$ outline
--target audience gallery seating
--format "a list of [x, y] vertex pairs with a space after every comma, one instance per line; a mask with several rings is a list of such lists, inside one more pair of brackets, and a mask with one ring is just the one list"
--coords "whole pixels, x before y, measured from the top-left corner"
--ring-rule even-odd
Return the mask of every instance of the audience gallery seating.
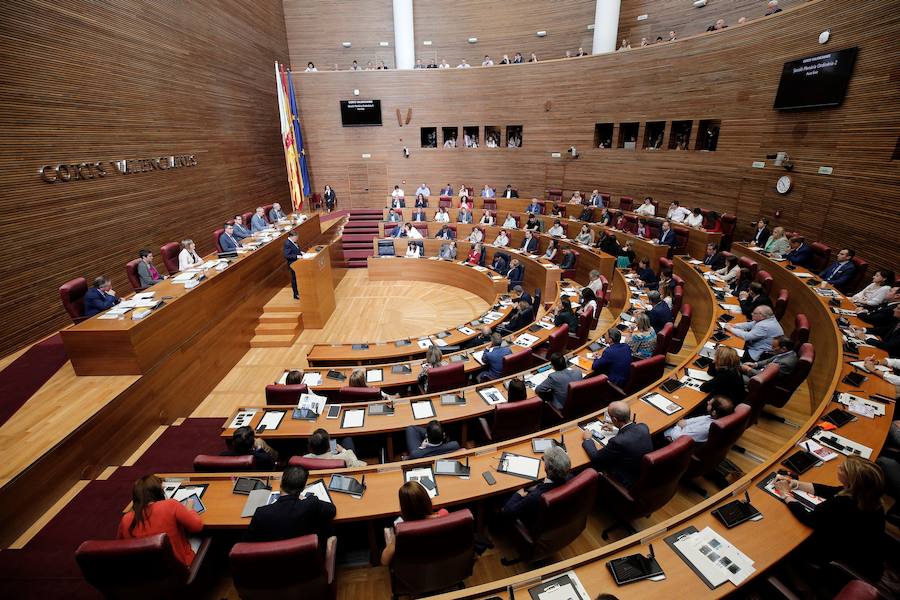
[[337, 537], [328, 537], [324, 553], [320, 552], [318, 535], [313, 534], [281, 541], [256, 543], [237, 543], [229, 553], [230, 569], [235, 587], [242, 600], [269, 600], [273, 598], [301, 598], [313, 600], [333, 600], [336, 596], [335, 564], [336, 560]]

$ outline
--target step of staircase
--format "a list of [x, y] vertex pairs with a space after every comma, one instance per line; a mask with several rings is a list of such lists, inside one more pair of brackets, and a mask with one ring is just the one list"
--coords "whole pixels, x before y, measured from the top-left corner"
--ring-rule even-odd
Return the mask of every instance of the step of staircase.
[[[371, 243], [373, 235], [369, 233], [357, 233], [355, 232], [351, 234], [345, 233], [341, 238], [345, 246], [349, 243], [356, 242], [360, 242]], [[377, 235], [377, 230], [374, 234]]]
[[259, 324], [271, 324], [278, 323], [282, 324], [289, 323], [295, 325], [302, 322], [301, 319], [302, 315], [299, 311], [299, 306], [296, 311], [270, 312], [264, 312], [259, 318]]
[[371, 246], [367, 249], [353, 250], [344, 250], [344, 256], [345, 260], [349, 262], [355, 259], [358, 260], [360, 259], [364, 261], [368, 256], [373, 256], [374, 252]]
[[354, 259], [346, 261], [346, 268], [367, 268], [368, 264], [367, 260]]
[[293, 334], [257, 334], [250, 340], [250, 348], [261, 348], [288, 347], [292, 346], [299, 333]]
[[[297, 333], [298, 327], [297, 322], [260, 322], [255, 329], [255, 335], [293, 334]], [[281, 313], [285, 315], [290, 313]]]

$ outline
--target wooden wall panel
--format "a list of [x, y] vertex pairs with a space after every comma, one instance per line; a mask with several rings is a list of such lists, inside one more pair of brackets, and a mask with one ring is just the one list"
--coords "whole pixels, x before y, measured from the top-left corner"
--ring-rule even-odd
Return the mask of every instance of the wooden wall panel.
[[[390, 185], [401, 182], [410, 194], [422, 180], [434, 190], [445, 184], [517, 186], [522, 196], [542, 195], [547, 187], [588, 190], [596, 188], [617, 195], [652, 195], [665, 206], [673, 199], [739, 215], [739, 234], [761, 211], [775, 222], [831, 244], [849, 243], [877, 266], [900, 266], [895, 232], [900, 230], [900, 171], [891, 159], [900, 129], [900, 89], [896, 84], [896, 57], [900, 44], [900, 23], [894, 18], [896, 2], [881, 0], [850, 4], [833, 0], [819, 0], [764, 20], [663, 45], [600, 56], [487, 69], [437, 70], [378, 73], [324, 73], [300, 75], [299, 98], [314, 186], [319, 190], [329, 183], [337, 190], [339, 206], [348, 207], [347, 164], [367, 162], [362, 153], [387, 166], [388, 187], [368, 195], [369, 206], [382, 206]], [[826, 49], [861, 47], [845, 103], [840, 108], [786, 112], [771, 109], [783, 62], [823, 51], [816, 38], [827, 27], [834, 33]], [[595, 122], [641, 122], [664, 120], [694, 119], [721, 119], [721, 133], [717, 152], [591, 149]], [[419, 149], [420, 126], [524, 125], [523, 148]], [[338, 100], [351, 98], [355, 87], [363, 98], [382, 99], [383, 127], [342, 128]], [[785, 172], [768, 161], [765, 169], [752, 169], [752, 163], [778, 151], [787, 151], [794, 161], [794, 190], [784, 197], [773, 192], [776, 179]], [[413, 109], [410, 125], [399, 127], [393, 113]], [[816, 174], [822, 164], [835, 168], [832, 176]], [[572, 144], [579, 148], [579, 159], [564, 154]], [[410, 147], [411, 157], [403, 158], [403, 145]], [[785, 212], [781, 219], [773, 218], [777, 208]], [[551, 152], [563, 152], [563, 158], [551, 158]]]
[[[0, 356], [69, 323], [58, 298], [57, 286], [72, 277], [109, 274], [118, 293], [130, 292], [123, 267], [144, 246], [158, 254], [161, 244], [193, 237], [202, 255], [213, 250], [212, 231], [230, 215], [266, 203], [287, 200], [274, 81], [274, 61], [289, 58], [281, 2], [251, 3], [199, 0], [186, 3], [149, 3], [136, 0], [106, 3], [77, 0], [63, 4], [24, 0], [6, 2], [0, 28], [0, 128], [5, 134], [0, 151], [0, 218], [4, 250], [0, 256]], [[177, 154], [195, 154], [197, 167], [47, 184], [38, 175], [41, 165], [99, 160], [148, 158]]]

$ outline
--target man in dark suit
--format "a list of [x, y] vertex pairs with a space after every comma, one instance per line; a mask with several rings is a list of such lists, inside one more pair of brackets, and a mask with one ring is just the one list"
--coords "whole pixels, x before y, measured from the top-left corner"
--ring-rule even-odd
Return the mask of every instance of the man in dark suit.
[[482, 361], [486, 368], [486, 370], [479, 374], [478, 381], [485, 381], [498, 378], [502, 375], [503, 361], [504, 357], [512, 353], [511, 348], [502, 346], [502, 336], [498, 333], [491, 334], [491, 347], [484, 352], [482, 356]]
[[785, 256], [792, 265], [808, 268], [812, 265], [813, 255], [811, 248], [805, 242], [804, 238], [798, 237], [790, 239], [790, 244], [791, 250]]
[[674, 321], [674, 317], [670, 307], [661, 297], [658, 291], [652, 291], [648, 293], [648, 300], [652, 307], [648, 313], [648, 317], [654, 330], [658, 333], [666, 324]]
[[314, 533], [320, 535], [320, 547], [324, 547], [322, 538], [337, 512], [332, 503], [323, 501], [312, 495], [301, 498], [300, 495], [306, 486], [308, 474], [304, 468], [296, 466], [285, 469], [281, 479], [281, 496], [272, 504], [260, 507], [256, 510], [250, 522], [246, 537], [247, 542], [266, 542], [290, 539]]
[[865, 329], [865, 333], [877, 336], [881, 338], [880, 340], [871, 340], [868, 343], [875, 347], [885, 350], [891, 358], [896, 358], [900, 357], [900, 304], [894, 305], [891, 319], [883, 325]]
[[543, 461], [546, 478], [542, 481], [530, 487], [519, 490], [510, 497], [501, 510], [501, 515], [511, 521], [518, 520], [527, 526], [532, 525], [536, 519], [540, 505], [541, 495], [567, 482], [571, 476], [570, 472], [571, 464], [570, 459], [562, 447], [553, 445], [544, 452], [541, 459]]
[[509, 320], [497, 329], [507, 333], [519, 330], [532, 324], [534, 320], [534, 309], [526, 300], [520, 298], [516, 310], [512, 312]]
[[453, 240], [455, 236], [453, 230], [446, 224], [444, 224], [435, 237], [438, 239], [449, 240]]
[[767, 296], [761, 283], [753, 281], [750, 285], [748, 290], [739, 293], [739, 301], [742, 313], [749, 319], [756, 307], [763, 305], [772, 307], [772, 300]]
[[855, 251], [851, 249], [845, 248], [840, 250], [837, 256], [837, 260], [819, 274], [824, 283], [828, 283], [839, 289], [843, 289], [852, 280], [856, 270], [856, 265], [851, 261], [855, 255]]
[[254, 470], [264, 470], [266, 471], [275, 469], [275, 461], [277, 457], [277, 453], [261, 439], [255, 437], [253, 429], [248, 426], [243, 426], [236, 429], [232, 435], [232, 441], [231, 448], [220, 453], [221, 456], [238, 456], [253, 455]]
[[524, 279], [524, 266], [520, 264], [517, 259], [513, 258], [510, 263], [510, 267], [507, 276], [509, 283], [508, 289], [513, 289], [516, 285], [520, 285]]
[[283, 251], [287, 264], [290, 275], [294, 299], [299, 299], [296, 277], [296, 273], [292, 268], [292, 264], [299, 258], [301, 251], [297, 243], [298, 237], [296, 231], [291, 231], [284, 242]]
[[274, 223], [279, 220], [285, 218], [285, 214], [281, 209], [280, 203], [273, 203], [272, 207], [269, 212], [268, 216], [271, 223]]
[[234, 252], [242, 245], [241, 242], [234, 237], [234, 231], [232, 225], [226, 224], [222, 233], [219, 238], [219, 244], [223, 252]]
[[627, 403], [622, 401], [615, 401], [608, 406], [608, 415], [613, 425], [618, 428], [618, 433], [608, 441], [606, 446], [598, 450], [589, 429], [583, 432], [583, 447], [589, 456], [594, 469], [608, 473], [621, 484], [628, 488], [639, 476], [642, 457], [654, 449], [647, 424], [631, 422], [631, 410]]
[[408, 426], [405, 430], [406, 441], [409, 459], [416, 459], [445, 454], [460, 449], [458, 442], [447, 440], [439, 421], [433, 419], [426, 427], [414, 426]]
[[765, 247], [767, 241], [771, 233], [768, 227], [768, 219], [762, 217], [757, 223], [752, 240], [751, 241], [754, 246], [761, 248]]
[[248, 227], [243, 223], [243, 219], [242, 215], [235, 215], [233, 219], [234, 220], [233, 231], [233, 235], [237, 240], [241, 240], [248, 237], [252, 237], [252, 233]]
[[719, 250], [718, 246], [715, 244], [707, 244], [706, 252], [703, 263], [714, 270], [722, 269], [725, 265], [725, 257]]
[[532, 232], [527, 230], [521, 247], [520, 250], [527, 253], [533, 254], [538, 251], [538, 240], [534, 236]]
[[531, 202], [526, 209], [526, 213], [527, 212], [534, 214], [541, 214], [541, 206], [538, 202], [534, 197]]
[[777, 364], [779, 367], [778, 378], [780, 379], [790, 375], [796, 367], [799, 358], [794, 348], [794, 344], [790, 337], [784, 336], [778, 336], [773, 339], [771, 352], [772, 354], [769, 358], [760, 360], [755, 362], [747, 362], [741, 365], [745, 386], [749, 383], [750, 378], [760, 373], [770, 364]]
[[864, 310], [858, 313], [858, 317], [865, 322], [876, 327], [888, 324], [893, 317], [894, 307], [900, 304], [900, 287], [895, 286], [890, 289], [882, 304], [869, 310]]
[[84, 297], [84, 317], [90, 317], [110, 308], [122, 301], [115, 294], [111, 287], [111, 281], [109, 277], [105, 276], [99, 276], [93, 281], [93, 285], [87, 292]]
[[534, 303], [533, 298], [521, 285], [517, 285], [511, 290], [515, 296], [515, 302], [524, 301], [531, 305]]
[[599, 374], [606, 374], [609, 382], [621, 388], [626, 386], [630, 377], [632, 361], [631, 348], [626, 344], [621, 342], [622, 335], [620, 330], [614, 327], [608, 330], [604, 337], [607, 347], [601, 355], [596, 356], [593, 362], [591, 376]]
[[519, 196], [517, 190], [512, 189], [511, 185], [507, 184], [505, 192], [504, 190], [502, 197], [505, 198], [518, 198]]
[[660, 236], [657, 242], [660, 245], [667, 245], [673, 248], [677, 245], [677, 241], [675, 233], [671, 228], [668, 221], [663, 221], [661, 227]]

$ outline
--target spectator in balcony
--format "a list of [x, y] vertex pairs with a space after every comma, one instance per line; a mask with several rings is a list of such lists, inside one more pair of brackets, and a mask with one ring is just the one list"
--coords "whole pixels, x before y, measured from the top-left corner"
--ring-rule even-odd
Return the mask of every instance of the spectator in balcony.
[[765, 11], [764, 16], [768, 16], [783, 11], [778, 5], [779, 4], [778, 0], [768, 0], [767, 7]]
[[439, 62], [438, 68], [442, 69], [446, 69], [450, 68], [450, 65], [444, 59], [440, 59], [440, 64]]
[[507, 65], [511, 62], [507, 54], [504, 54], [499, 64], [502, 65]]
[[366, 66], [365, 69], [365, 70], [369, 71], [371, 70], [375, 70], [374, 63], [373, 65], [372, 61], [368, 61]]
[[582, 47], [579, 47], [577, 54], [576, 52], [576, 57], [582, 57], [587, 55], [587, 54]]
[[414, 67], [414, 69], [423, 69], [426, 67], [425, 66], [420, 58], [417, 58]]
[[668, 41], [676, 41], [676, 34], [675, 30], [670, 30], [669, 33], [669, 37]]
[[377, 70], [388, 70], [388, 68], [386, 65], [383, 60], [379, 60], [377, 68]]
[[350, 70], [353, 71], [357, 71], [361, 70], [361, 68], [356, 60], [355, 60], [351, 62]]
[[457, 65], [457, 68], [470, 68], [470, 66], [466, 61], [465, 59], [462, 59], [460, 63], [460, 64]]
[[528, 63], [536, 63], [539, 61], [538, 60], [535, 53], [531, 53]]
[[646, 37], [643, 37], [641, 38], [640, 47], [645, 47], [649, 45], [650, 43]]
[[629, 43], [627, 39], [622, 39], [620, 46], [617, 50], [626, 50], [631, 49], [630, 43]]
[[438, 64], [436, 63], [434, 58], [433, 57], [425, 68], [432, 69], [438, 68]]
[[307, 69], [306, 67], [305, 72], [317, 72], [317, 70], [313, 62], [308, 62]]
[[728, 27], [724, 19], [718, 19], [712, 29], [713, 30], [717, 31], [722, 30]]
[[482, 64], [483, 67], [491, 66], [495, 66], [493, 60], [488, 56], [490, 55], [485, 55]]
[[524, 62], [522, 54], [520, 52], [516, 52], [513, 59], [512, 64], [520, 64]]

